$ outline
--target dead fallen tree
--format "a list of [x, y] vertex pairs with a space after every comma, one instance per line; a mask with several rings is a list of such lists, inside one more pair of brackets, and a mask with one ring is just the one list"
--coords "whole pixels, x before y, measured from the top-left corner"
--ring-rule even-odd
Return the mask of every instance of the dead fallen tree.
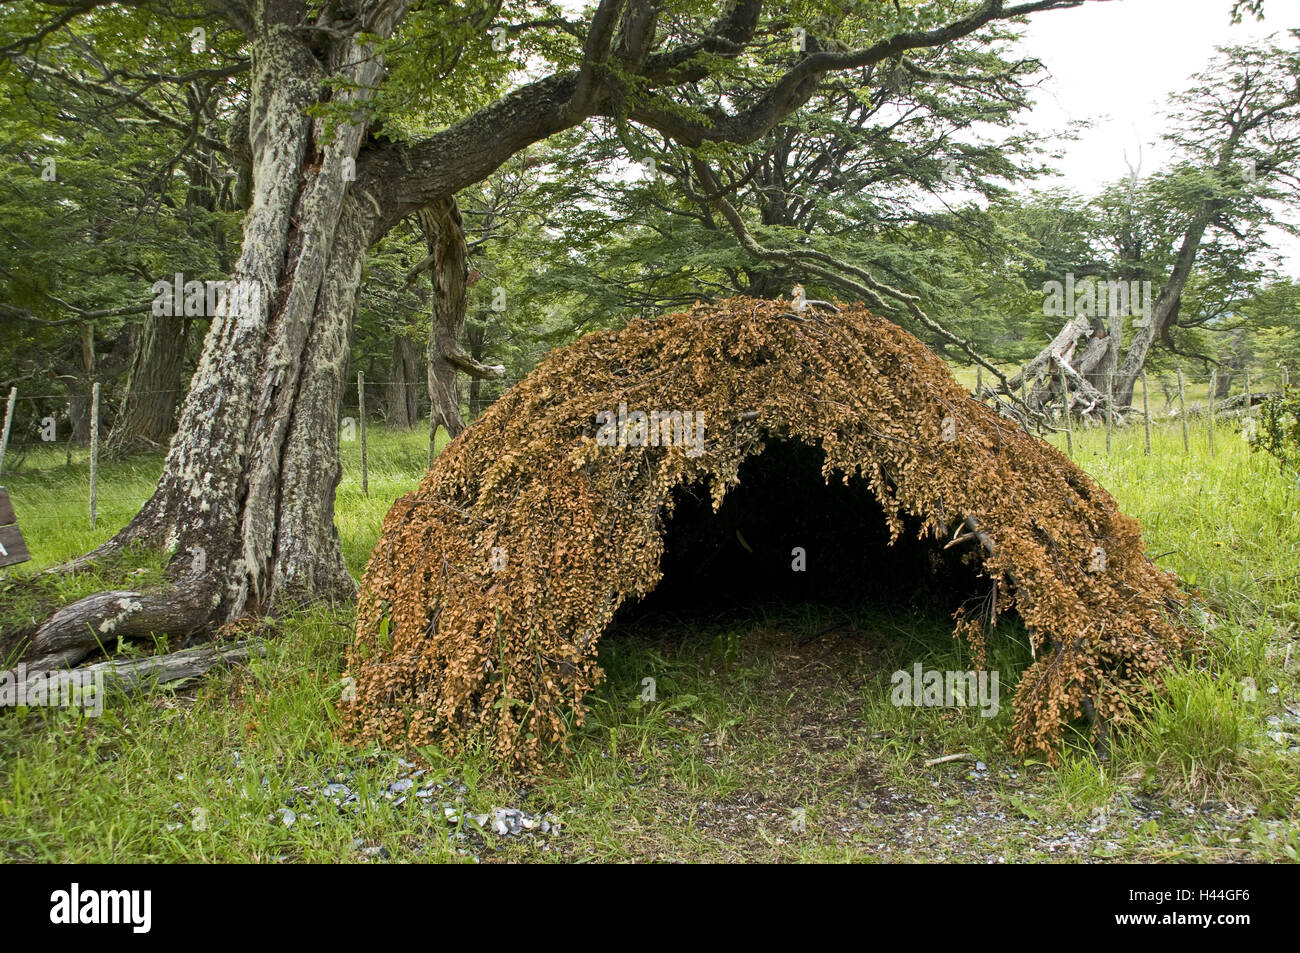
[[1067, 413], [1080, 420], [1104, 422], [1109, 408], [1112, 423], [1122, 422], [1122, 416], [1093, 381], [1101, 374], [1112, 351], [1112, 341], [1108, 335], [1098, 334], [1093, 322], [1085, 315], [1070, 318], [1053, 340], [1009, 380], [1007, 386], [1012, 393], [1024, 393], [1026, 406], [1033, 413], [1061, 418]]
[[244, 640], [236, 643], [209, 645], [135, 659], [113, 659], [68, 670], [24, 667], [26, 678], [17, 684], [17, 698], [31, 698], [33, 685], [49, 682], [51, 676], [74, 676], [80, 685], [103, 685], [104, 691], [147, 692], [169, 685], [176, 686], [201, 677], [216, 668], [227, 667], [247, 660], [252, 655], [265, 656], [265, 646], [258, 640]]

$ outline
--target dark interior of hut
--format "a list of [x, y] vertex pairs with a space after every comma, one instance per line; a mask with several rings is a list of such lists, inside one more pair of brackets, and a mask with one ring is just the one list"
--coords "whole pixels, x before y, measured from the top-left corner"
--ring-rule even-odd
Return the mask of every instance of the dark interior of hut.
[[712, 614], [759, 606], [811, 604], [849, 609], [867, 604], [920, 608], [949, 615], [960, 605], [984, 598], [991, 587], [980, 571], [978, 556], [969, 542], [945, 550], [945, 540], [917, 539], [920, 522], [907, 517], [904, 532], [891, 546], [884, 511], [863, 479], [854, 476], [846, 484], [838, 473], [827, 482], [821, 473], [825, 455], [819, 447], [791, 440], [771, 440], [765, 450], [742, 463], [739, 485], [731, 488], [717, 513], [713, 513], [707, 486], [681, 487], [666, 527], [661, 582], [643, 599], [623, 606], [616, 621], [640, 623], [659, 613], [680, 617], [706, 612]]

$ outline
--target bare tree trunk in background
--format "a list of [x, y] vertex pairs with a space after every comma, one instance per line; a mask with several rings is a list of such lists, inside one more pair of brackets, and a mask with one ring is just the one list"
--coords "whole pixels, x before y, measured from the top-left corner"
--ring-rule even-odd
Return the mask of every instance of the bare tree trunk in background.
[[1100, 376], [1102, 383], [1099, 387], [1093, 383], [1108, 356], [1113, 355], [1112, 338], [1108, 335], [1097, 338], [1097, 319], [1077, 315], [1068, 320], [1055, 338], [1008, 381], [1013, 392], [1019, 393], [1023, 385], [1028, 393], [1028, 404], [1035, 411], [1043, 412], [1052, 401], [1063, 401], [1068, 386], [1071, 413], [1085, 416], [1100, 415], [1104, 408], [1104, 371]]
[[1080, 355], [1075, 369], [1099, 392], [1104, 393], [1107, 385], [1107, 374], [1113, 374], [1118, 365], [1118, 359], [1112, 335], [1113, 328], [1105, 315], [1094, 315], [1087, 318], [1091, 331], [1091, 337]]
[[387, 420], [390, 425], [407, 429], [414, 427], [419, 420], [419, 392], [421, 385], [421, 375], [419, 349], [413, 341], [404, 334], [398, 333], [394, 339], [391, 380], [387, 386]]
[[[154, 315], [151, 310], [143, 319], [136, 338], [137, 346], [133, 357], [119, 411], [104, 448], [106, 457], [119, 458], [133, 451], [164, 446], [172, 434], [184, 388], [183, 373], [192, 320], [179, 314], [168, 316]], [[190, 233], [197, 239], [208, 238], [213, 244], [218, 267], [228, 275], [234, 266], [227, 247], [227, 236], [219, 220], [210, 216], [218, 207], [222, 182], [218, 180], [215, 157], [211, 151], [200, 147], [186, 161], [186, 173], [190, 184], [187, 190], [185, 211]], [[194, 122], [201, 123], [203, 106], [193, 87], [186, 92]], [[196, 212], [208, 213], [196, 222]]]
[[80, 381], [68, 400], [68, 412], [71, 428], [70, 438], [72, 442], [80, 446], [85, 446], [89, 445], [90, 424], [89, 420], [90, 412], [90, 398], [88, 389], [83, 393], [84, 381]]
[[427, 352], [427, 383], [431, 403], [430, 426], [430, 445], [431, 455], [437, 428], [441, 425], [453, 439], [462, 432], [465, 425], [460, 413], [456, 382], [457, 367], [445, 356], [457, 348], [464, 326], [467, 302], [468, 254], [460, 213], [454, 197], [433, 203], [419, 211], [418, 216], [429, 249], [431, 282], [433, 289], [432, 314]]
[[430, 426], [430, 458], [432, 462], [437, 428], [441, 425], [453, 439], [464, 430], [465, 424], [460, 412], [456, 383], [457, 371], [464, 371], [472, 377], [499, 378], [504, 377], [504, 367], [482, 365], [461, 348], [460, 341], [465, 329], [469, 277], [467, 245], [460, 213], [454, 197], [438, 200], [419, 210], [418, 217], [428, 245], [433, 301], [427, 360], [427, 378], [431, 403]]
[[117, 418], [105, 444], [105, 457], [119, 459], [133, 451], [165, 446], [172, 433], [182, 394], [182, 377], [185, 354], [189, 338], [191, 319], [178, 316], [156, 316], [150, 313], [144, 319], [136, 335], [137, 343], [127, 378], [126, 389]]
[[74, 384], [69, 399], [68, 410], [71, 428], [71, 438], [78, 446], [88, 446], [90, 441], [90, 393], [96, 374], [96, 359], [94, 343], [94, 322], [86, 321], [79, 324], [80, 356], [80, 364], [79, 368], [81, 379]]
[[[466, 323], [465, 338], [469, 355], [477, 362], [481, 362], [486, 350], [486, 322], [477, 320]], [[470, 380], [469, 393], [469, 407], [471, 416], [476, 419], [482, 412], [484, 408], [484, 399], [482, 391], [482, 378], [473, 375]]]

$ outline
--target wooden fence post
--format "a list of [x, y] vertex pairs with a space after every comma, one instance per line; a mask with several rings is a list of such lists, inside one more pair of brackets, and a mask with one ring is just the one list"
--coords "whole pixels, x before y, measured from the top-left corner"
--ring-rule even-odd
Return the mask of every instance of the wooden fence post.
[[1144, 367], [1141, 376], [1143, 391], [1143, 407], [1145, 438], [1145, 456], [1151, 456], [1151, 425], [1149, 413], [1149, 395], [1147, 387], [1147, 376]]
[[1211, 457], [1215, 456], [1215, 401], [1217, 385], [1217, 368], [1212, 370], [1208, 398], [1208, 428], [1209, 448]]
[[16, 403], [17, 387], [12, 385], [9, 394], [3, 428], [0, 434], [0, 473], [3, 473], [3, 464], [10, 436], [13, 417]]
[[363, 494], [368, 498], [368, 471], [367, 448], [366, 413], [364, 379], [364, 372], [358, 371], [357, 382], [359, 405], [359, 423], [360, 433], [361, 467]]
[[1180, 411], [1180, 418], [1182, 422], [1182, 433], [1185, 451], [1185, 455], [1190, 453], [1189, 435], [1186, 409], [1184, 380], [1181, 368], [1178, 368], [1178, 388]]
[[1071, 408], [1071, 398], [1066, 375], [1063, 367], [1058, 368], [1060, 376], [1067, 438], [1067, 448], [1069, 456], [1073, 459], [1072, 417]]
[[100, 417], [100, 400], [101, 386], [99, 382], [94, 382], [92, 390], [92, 398], [90, 428], [90, 473], [89, 508], [90, 528], [95, 528], [97, 516], [98, 466]]
[[1108, 457], [1111, 452], [1113, 423], [1113, 374], [1108, 371], [1106, 377], [1105, 407], [1106, 425], [1106, 450]]

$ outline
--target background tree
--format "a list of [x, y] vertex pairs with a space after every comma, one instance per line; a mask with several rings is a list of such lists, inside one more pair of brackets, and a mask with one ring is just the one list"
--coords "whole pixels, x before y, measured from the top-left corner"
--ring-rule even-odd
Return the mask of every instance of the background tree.
[[[1268, 229], [1300, 235], [1292, 215], [1299, 197], [1296, 160], [1300, 157], [1300, 49], [1271, 42], [1256, 48], [1222, 48], [1220, 56], [1189, 89], [1174, 96], [1167, 139], [1178, 148], [1180, 159], [1168, 170], [1140, 182], [1136, 176], [1105, 191], [1085, 211], [1095, 220], [1086, 246], [1072, 265], [1047, 279], [1064, 283], [1067, 276], [1125, 282], [1150, 280], [1156, 296], [1148, 308], [1113, 315], [1102, 294], [1089, 314], [1074, 316], [1010, 382], [1012, 388], [1031, 382], [1037, 405], [1061, 398], [1058, 370], [1068, 376], [1079, 402], [1094, 411], [1104, 406], [1105, 383], [1113, 378], [1114, 407], [1120, 412], [1131, 405], [1135, 386], [1157, 342], [1168, 352], [1215, 361], [1200, 333], [1235, 330], [1239, 304], [1271, 271], [1277, 257], [1269, 254]], [[1240, 365], [1243, 355], [1228, 358], [1229, 368]]]
[[[1041, 64], [1010, 58], [1006, 48], [1014, 33], [993, 25], [964, 40], [929, 52], [827, 77], [805, 107], [755, 142], [693, 151], [652, 130], [601, 121], [567, 135], [547, 159], [548, 208], [566, 223], [551, 253], [567, 261], [557, 280], [576, 299], [579, 316], [631, 311], [647, 315], [703, 298], [738, 294], [785, 296], [797, 280], [819, 293], [863, 294], [861, 282], [835, 262], [848, 262], [875, 278], [876, 290], [893, 285], [909, 289], [905, 297], [884, 295], [880, 309], [944, 348], [952, 339], [915, 323], [910, 304], [986, 342], [996, 336], [1007, 294], [1022, 292], [986, 269], [990, 249], [1000, 238], [979, 206], [1007, 195], [1010, 184], [1043, 171], [1035, 156], [1043, 144], [1014, 125]], [[725, 186], [713, 196], [694, 172], [695, 161], [703, 161]], [[741, 234], [714, 205], [724, 195], [740, 222]], [[853, 16], [869, 19], [887, 13], [875, 6]]]
[[[1199, 255], [1205, 247], [1221, 278], [1217, 289], [1221, 301], [1224, 289], [1252, 282], [1253, 261], [1266, 250], [1265, 226], [1297, 235], [1300, 231], [1287, 213], [1300, 197], [1300, 48], [1269, 44], [1258, 48], [1224, 47], [1221, 58], [1196, 78], [1197, 84], [1174, 97], [1175, 108], [1166, 138], [1180, 150], [1185, 159], [1154, 186], [1179, 214], [1180, 233], [1172, 246], [1172, 264], [1155, 301], [1152, 318], [1136, 328], [1115, 379], [1115, 402], [1121, 409], [1131, 405], [1134, 386], [1156, 341], [1176, 350], [1172, 335], [1183, 309], [1183, 299]], [[1186, 324], [1206, 326], [1214, 317], [1212, 308]]]
[[[77, 320], [81, 329], [78, 359], [54, 379], [68, 394], [74, 437], [89, 438], [88, 398], [91, 382], [104, 383], [109, 407], [118, 394], [114, 378], [127, 371], [106, 453], [124, 452], [139, 441], [157, 446], [167, 441], [181, 395], [189, 327], [196, 316], [154, 316], [149, 305], [152, 283], [180, 271], [197, 280], [223, 277], [231, 262], [230, 231], [237, 225], [221, 134], [227, 118], [224, 98], [247, 63], [232, 52], [234, 33], [213, 31], [214, 61], [204, 64], [183, 63], [153, 41], [154, 19], [140, 8], [78, 8], [81, 15], [34, 43], [16, 39], [4, 45], [0, 73], [4, 78], [0, 120], [10, 143], [0, 207], [8, 250], [3, 313], [26, 325]], [[3, 12], [4, 36], [31, 23], [32, 5], [12, 5]]]

